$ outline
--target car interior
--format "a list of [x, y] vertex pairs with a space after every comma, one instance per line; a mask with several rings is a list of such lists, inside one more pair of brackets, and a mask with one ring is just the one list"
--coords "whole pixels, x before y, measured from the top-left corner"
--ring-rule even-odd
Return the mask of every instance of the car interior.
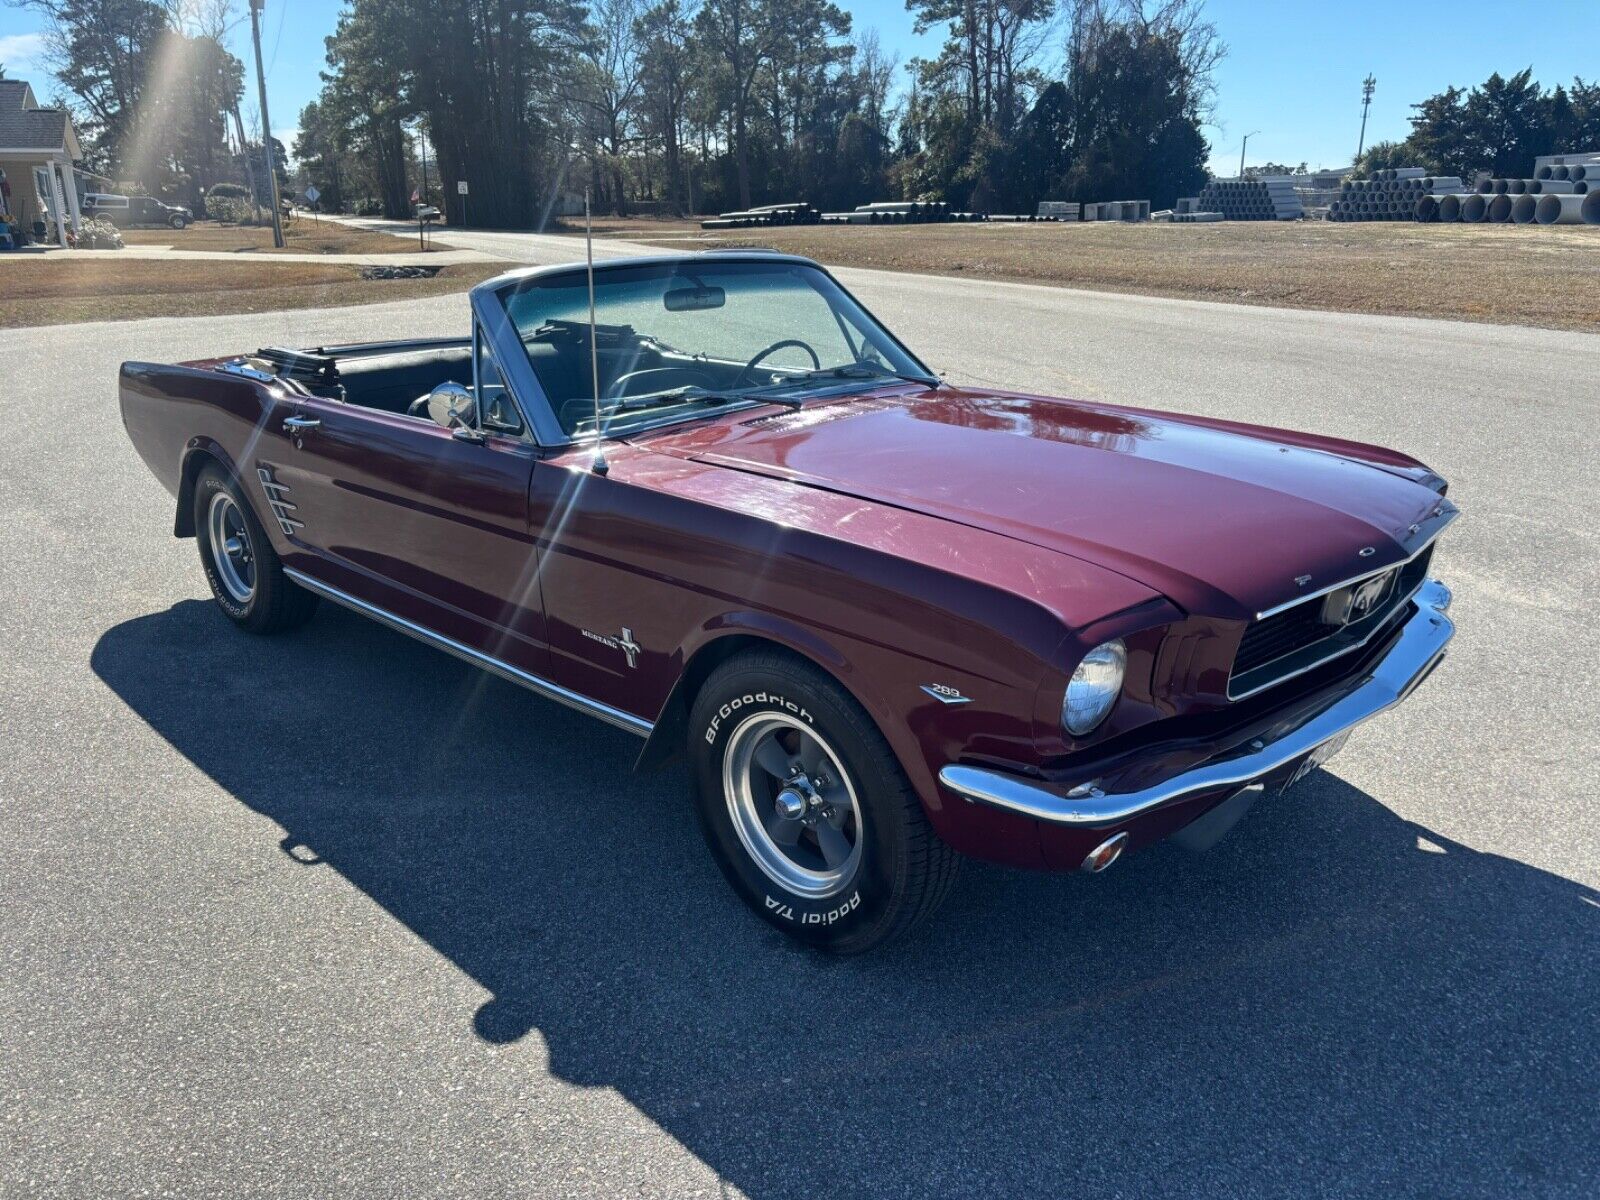
[[[386, 346], [320, 347], [306, 351], [264, 349], [256, 355], [319, 396], [354, 405], [429, 420], [428, 397], [437, 386], [450, 381], [470, 388], [473, 378], [469, 338]], [[598, 354], [602, 395], [608, 402], [693, 385], [712, 390], [733, 385], [744, 365], [678, 353], [636, 333], [630, 326], [601, 326], [598, 330]], [[589, 418], [593, 406], [587, 324], [551, 321], [526, 341], [528, 356], [547, 394], [558, 399], [562, 423], [569, 429]]]

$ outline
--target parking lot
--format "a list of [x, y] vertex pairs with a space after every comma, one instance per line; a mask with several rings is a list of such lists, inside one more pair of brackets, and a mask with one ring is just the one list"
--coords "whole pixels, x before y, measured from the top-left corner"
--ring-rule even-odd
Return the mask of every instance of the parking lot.
[[[459, 295], [362, 308], [0, 330], [0, 390], [11, 399], [0, 449], [0, 836], [0, 1196], [649, 1196], [1593, 1196], [1600, 1187], [1600, 792], [1594, 782], [1600, 640], [1588, 609], [1600, 589], [1600, 498], [1593, 436], [1600, 409], [1600, 339], [1591, 334], [1258, 308], [851, 270], [840, 275], [889, 326], [950, 378], [1298, 427], [1400, 447], [1442, 471], [1465, 515], [1442, 541], [1435, 568], [1457, 591], [1452, 655], [1412, 701], [1359, 732], [1342, 755], [1200, 858], [1162, 846], [1097, 877], [1032, 875], [970, 864], [931, 929], [872, 958], [830, 962], [789, 945], [742, 910], [698, 841], [680, 772], [632, 777], [635, 741], [339, 610], [282, 639], [247, 639], [211, 608], [192, 543], [171, 538], [172, 503], [126, 442], [113, 393], [120, 359], [187, 359], [256, 347], [464, 333], [467, 306]], [[572, 242], [487, 233], [475, 247], [535, 261], [571, 256]]]

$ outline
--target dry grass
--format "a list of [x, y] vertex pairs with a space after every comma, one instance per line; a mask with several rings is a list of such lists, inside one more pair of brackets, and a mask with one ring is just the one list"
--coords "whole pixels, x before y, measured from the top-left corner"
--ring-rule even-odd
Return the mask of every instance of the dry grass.
[[202, 220], [181, 231], [168, 228], [142, 228], [123, 231], [124, 242], [130, 245], [168, 245], [178, 250], [259, 253], [333, 254], [338, 253], [406, 253], [419, 251], [417, 240], [352, 227], [329, 221], [313, 221], [309, 216], [297, 216], [285, 229], [286, 248], [280, 252], [273, 246], [271, 226], [236, 226]]
[[433, 279], [364, 280], [353, 265], [284, 262], [269, 267], [243, 262], [117, 259], [111, 256], [33, 257], [0, 263], [0, 328], [110, 319], [259, 312], [382, 302], [458, 292], [500, 271], [500, 264], [455, 265], [442, 268]]
[[770, 246], [836, 265], [1053, 284], [1091, 289], [1271, 306], [1456, 319], [1593, 331], [1600, 330], [1600, 227], [1537, 227], [1304, 222], [1191, 225], [1113, 223], [776, 228], [735, 231], [689, 238], [664, 233], [644, 238], [679, 250], [705, 244]]

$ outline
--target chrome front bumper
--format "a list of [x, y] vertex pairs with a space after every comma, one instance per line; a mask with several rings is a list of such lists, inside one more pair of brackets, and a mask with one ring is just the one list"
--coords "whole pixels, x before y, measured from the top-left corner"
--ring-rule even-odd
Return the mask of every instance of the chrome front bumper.
[[956, 764], [941, 769], [940, 783], [968, 800], [1058, 825], [1092, 827], [1118, 824], [1175, 801], [1203, 793], [1249, 785], [1289, 765], [1345, 731], [1396, 705], [1421, 683], [1442, 658], [1455, 629], [1445, 612], [1452, 598], [1448, 587], [1430, 578], [1413, 598], [1419, 609], [1404, 625], [1398, 641], [1356, 686], [1268, 742], [1250, 741], [1241, 752], [1229, 752], [1139, 792], [1102, 792], [1093, 780], [1052, 790], [1022, 778], [980, 768]]

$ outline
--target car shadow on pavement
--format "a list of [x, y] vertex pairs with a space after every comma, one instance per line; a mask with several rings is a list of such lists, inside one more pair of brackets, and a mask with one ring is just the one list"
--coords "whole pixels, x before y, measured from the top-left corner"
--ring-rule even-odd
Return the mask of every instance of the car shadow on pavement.
[[638, 741], [327, 605], [304, 631], [272, 640], [239, 636], [207, 602], [188, 601], [108, 630], [93, 651], [92, 668], [154, 730], [237, 799], [282, 827], [259, 851], [339, 873], [493, 996], [460, 1020], [489, 1042], [510, 1043], [537, 1029], [558, 1078], [613, 1089], [749, 1196], [986, 1194], [1579, 1194], [1600, 1177], [1595, 1048], [1600, 1022], [1600, 896], [1562, 877], [1450, 842], [1323, 771], [1255, 813], [1205, 857], [1159, 846], [1098, 877], [1033, 875], [970, 863], [937, 922], [914, 938], [862, 959], [834, 961], [791, 945], [740, 907], [698, 840], [681, 771], [632, 776]]

